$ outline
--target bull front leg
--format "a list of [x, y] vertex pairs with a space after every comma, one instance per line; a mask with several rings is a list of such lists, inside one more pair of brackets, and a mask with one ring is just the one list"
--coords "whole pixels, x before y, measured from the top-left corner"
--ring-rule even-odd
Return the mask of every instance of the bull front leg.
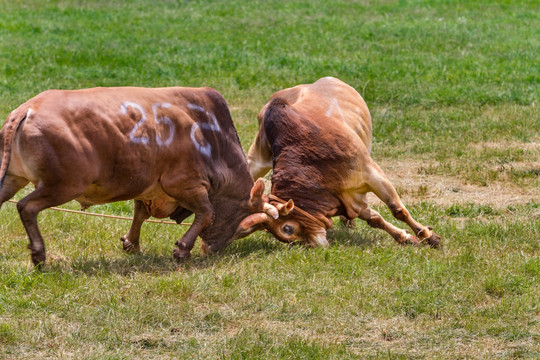
[[123, 250], [129, 253], [136, 253], [140, 252], [140, 246], [139, 242], [141, 229], [142, 225], [150, 216], [150, 215], [143, 201], [139, 200], [134, 200], [134, 214], [132, 223], [130, 228], [126, 235], [122, 236], [120, 240], [121, 240], [123, 246]]
[[191, 251], [197, 238], [204, 228], [208, 226], [213, 222], [214, 216], [214, 209], [210, 202], [206, 193], [195, 199], [192, 204], [183, 204], [182, 206], [195, 214], [194, 220], [187, 232], [183, 235], [181, 239], [176, 242], [177, 247], [173, 252], [173, 257], [179, 262], [185, 261], [191, 257]]
[[271, 149], [264, 133], [263, 128], [260, 128], [255, 137], [255, 139], [249, 150], [247, 155], [247, 159], [249, 170], [253, 180], [255, 180], [266, 175], [272, 168], [272, 159], [273, 155]]

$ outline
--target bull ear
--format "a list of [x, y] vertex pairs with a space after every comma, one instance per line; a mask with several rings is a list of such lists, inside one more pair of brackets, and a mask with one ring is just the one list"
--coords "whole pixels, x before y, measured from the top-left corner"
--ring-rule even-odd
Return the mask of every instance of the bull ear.
[[250, 195], [250, 204], [255, 205], [261, 202], [262, 202], [262, 197], [264, 193], [265, 187], [264, 180], [261, 178], [259, 178], [252, 187]]
[[288, 215], [294, 208], [294, 202], [291, 198], [289, 201], [284, 204], [278, 204], [276, 207], [279, 212], [279, 215], [284, 216]]
[[250, 207], [256, 211], [260, 211], [261, 207], [264, 213], [275, 219], [279, 218], [279, 214], [276, 208], [264, 199], [263, 196], [265, 188], [265, 184], [263, 179], [259, 178], [254, 184], [250, 194]]

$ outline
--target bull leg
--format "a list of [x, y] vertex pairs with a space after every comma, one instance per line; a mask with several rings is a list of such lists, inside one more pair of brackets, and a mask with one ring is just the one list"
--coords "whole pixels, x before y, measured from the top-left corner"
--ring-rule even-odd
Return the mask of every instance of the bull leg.
[[130, 228], [126, 235], [122, 236], [121, 240], [123, 244], [123, 250], [130, 253], [136, 253], [140, 251], [139, 239], [142, 225], [150, 216], [143, 201], [139, 200], [134, 200], [134, 214], [132, 223]]
[[21, 220], [29, 238], [30, 243], [28, 247], [31, 251], [31, 257], [34, 265], [39, 266], [45, 263], [46, 257], [43, 239], [38, 227], [37, 216], [44, 209], [62, 204], [75, 198], [80, 194], [72, 196], [72, 192], [67, 191], [67, 189], [57, 187], [53, 188], [43, 186], [39, 186], [33, 192], [18, 202], [17, 207]]
[[23, 188], [27, 185], [29, 181], [27, 179], [19, 177], [11, 176], [7, 175], [0, 189], [0, 206], [6, 201], [12, 198], [19, 190]]
[[190, 258], [190, 253], [194, 245], [197, 238], [203, 229], [212, 223], [214, 216], [214, 211], [212, 206], [205, 191], [203, 195], [201, 195], [193, 201], [193, 206], [186, 205], [185, 202], [182, 206], [186, 209], [193, 212], [195, 215], [193, 223], [181, 239], [176, 242], [177, 248], [173, 251], [173, 255], [176, 260], [180, 262]]
[[372, 209], [368, 206], [366, 194], [360, 193], [353, 196], [346, 194], [342, 194], [342, 200], [347, 210], [347, 217], [351, 219], [357, 217], [367, 222], [370, 227], [382, 229], [388, 233], [400, 244], [418, 244], [418, 240], [412, 235], [388, 222], [377, 212]]
[[366, 208], [364, 211], [359, 214], [359, 217], [367, 222], [370, 227], [382, 229], [388, 233], [400, 244], [419, 244], [418, 240], [413, 236], [406, 231], [402, 229], [396, 227], [390, 223], [385, 220], [379, 213], [375, 211], [370, 208]]
[[265, 139], [264, 131], [261, 127], [257, 133], [255, 139], [248, 152], [247, 156], [247, 160], [250, 173], [253, 179], [255, 180], [266, 175], [272, 168], [272, 159], [273, 155], [270, 147], [268, 141], [263, 140]]
[[431, 227], [425, 226], [413, 219], [412, 217], [401, 201], [395, 189], [377, 165], [376, 170], [370, 178], [369, 185], [372, 191], [388, 206], [395, 218], [407, 224], [414, 232], [421, 242], [426, 242], [433, 247], [438, 247], [441, 241], [440, 236], [433, 232]]

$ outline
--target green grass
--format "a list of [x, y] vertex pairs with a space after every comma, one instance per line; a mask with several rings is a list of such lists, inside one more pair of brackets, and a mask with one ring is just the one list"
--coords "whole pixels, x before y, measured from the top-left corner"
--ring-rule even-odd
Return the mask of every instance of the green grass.
[[[520, 190], [525, 200], [505, 204], [494, 195], [476, 203], [466, 197], [457, 202], [425, 200], [435, 186], [428, 182], [413, 186], [415, 200], [407, 205], [415, 219], [433, 226], [443, 239], [444, 250], [397, 246], [389, 236], [358, 221], [354, 230], [337, 225], [329, 233], [331, 248], [314, 250], [285, 246], [262, 232], [233, 243], [222, 255], [205, 258], [196, 247], [192, 261], [178, 268], [171, 255], [174, 244], [186, 228], [153, 224], [144, 224], [141, 255], [125, 255], [118, 240], [128, 229], [128, 222], [44, 211], [39, 218], [50, 261], [41, 273], [31, 268], [26, 235], [12, 203], [3, 205], [0, 219], [0, 358], [155, 359], [171, 358], [214, 359], [282, 359], [537, 358], [540, 354], [540, 248], [540, 8], [537, 1], [147, 1], [0, 1], [0, 118], [5, 119], [12, 109], [44, 89], [126, 85], [147, 86], [213, 86], [228, 100], [243, 147], [247, 150], [256, 131], [256, 115], [273, 91], [331, 75], [350, 83], [363, 95], [373, 115], [374, 135], [373, 156], [377, 161], [411, 164], [429, 179], [448, 179], [483, 189], [500, 188], [505, 193]], [[92, 208], [96, 212], [131, 216], [131, 201]], [[376, 205], [376, 210], [391, 221], [389, 210]]]

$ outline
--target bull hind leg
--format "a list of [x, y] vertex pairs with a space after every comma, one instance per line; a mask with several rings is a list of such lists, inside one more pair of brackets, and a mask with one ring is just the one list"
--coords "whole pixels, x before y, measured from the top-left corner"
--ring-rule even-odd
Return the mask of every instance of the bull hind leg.
[[123, 246], [123, 250], [130, 253], [136, 253], [140, 251], [140, 247], [139, 243], [141, 228], [144, 221], [148, 219], [150, 215], [143, 201], [139, 200], [134, 200], [134, 213], [133, 220], [131, 226], [126, 235], [122, 236], [121, 239]]
[[414, 232], [420, 242], [424, 242], [436, 248], [439, 247], [441, 239], [440, 236], [433, 232], [431, 227], [425, 226], [413, 219], [408, 211], [401, 201], [395, 189], [380, 169], [376, 165], [375, 170], [370, 177], [369, 185], [371, 189], [389, 208], [395, 218], [407, 224]]
[[21, 177], [17, 177], [8, 175], [4, 180], [1, 186], [0, 191], [0, 206], [6, 201], [10, 199], [20, 190], [26, 186], [30, 182], [26, 179]]
[[28, 247], [31, 251], [31, 257], [34, 265], [39, 266], [45, 264], [46, 256], [44, 242], [38, 226], [37, 216], [42, 210], [65, 203], [79, 196], [82, 192], [75, 193], [59, 186], [49, 187], [39, 184], [35, 191], [31, 193], [18, 202], [17, 207], [21, 220], [29, 238], [29, 245]]
[[366, 194], [362, 193], [359, 193], [352, 196], [347, 194], [342, 195], [342, 199], [347, 209], [347, 217], [351, 219], [357, 217], [367, 222], [368, 225], [374, 228], [382, 229], [388, 233], [400, 244], [417, 244], [419, 243], [417, 239], [406, 231], [395, 226], [387, 221], [377, 212], [372, 209], [368, 206]]

